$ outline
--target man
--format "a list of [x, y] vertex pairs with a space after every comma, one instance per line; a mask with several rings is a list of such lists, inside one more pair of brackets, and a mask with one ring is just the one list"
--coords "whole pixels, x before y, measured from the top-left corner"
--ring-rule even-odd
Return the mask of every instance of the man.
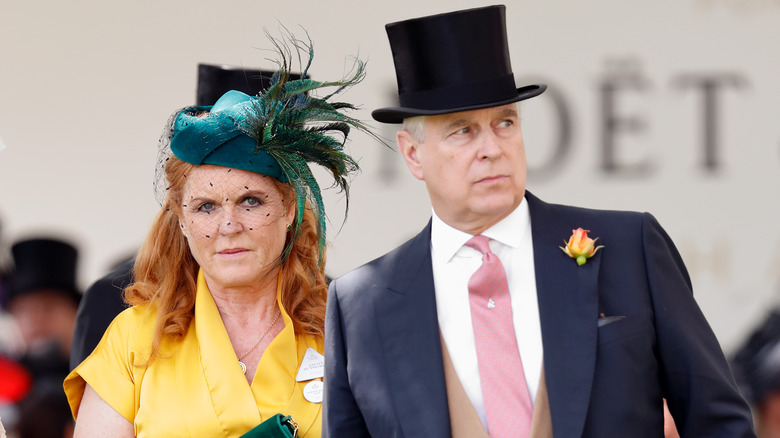
[[650, 214], [591, 210], [544, 203], [525, 190], [526, 165], [517, 102], [543, 93], [543, 84], [516, 88], [509, 60], [503, 6], [491, 6], [387, 24], [398, 80], [400, 107], [378, 109], [371, 114], [380, 122], [405, 124], [397, 136], [398, 146], [413, 176], [426, 182], [434, 217], [421, 233], [397, 249], [331, 283], [326, 321], [324, 429], [328, 437], [510, 437], [661, 437], [664, 433], [664, 398], [682, 437], [754, 437], [749, 408], [740, 396], [718, 343], [693, 298], [690, 281], [680, 256], [666, 233]]
[[30, 238], [13, 243], [12, 250], [14, 269], [11, 275], [11, 286], [7, 305], [9, 313], [15, 320], [25, 344], [25, 356], [34, 368], [49, 369], [56, 365], [61, 367], [60, 372], [67, 374], [67, 359], [70, 353], [71, 341], [76, 314], [81, 295], [76, 284], [78, 250], [69, 243], [58, 239], [40, 238]]
[[756, 431], [760, 437], [780, 437], [780, 309], [775, 308], [771, 310], [746, 338], [743, 344], [733, 355], [730, 362], [737, 382], [745, 397], [751, 405], [755, 414]]
[[74, 245], [60, 239], [40, 238], [31, 238], [18, 241], [11, 248], [14, 265], [10, 280], [8, 310], [18, 327], [25, 345], [24, 352], [19, 361], [29, 372], [32, 378], [32, 386], [15, 407], [18, 415], [9, 431], [20, 437], [37, 436], [72, 436], [73, 423], [66, 397], [62, 389], [62, 382], [68, 372], [68, 360], [77, 310], [81, 296], [76, 280], [77, 272], [78, 250]]

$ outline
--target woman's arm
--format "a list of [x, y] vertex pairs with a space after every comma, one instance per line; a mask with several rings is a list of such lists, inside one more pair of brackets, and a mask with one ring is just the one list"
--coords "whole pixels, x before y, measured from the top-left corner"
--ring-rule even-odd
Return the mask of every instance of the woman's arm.
[[81, 401], [78, 413], [74, 435], [74, 438], [86, 438], [97, 437], [116, 438], [135, 437], [133, 425], [107, 403], [87, 384]]

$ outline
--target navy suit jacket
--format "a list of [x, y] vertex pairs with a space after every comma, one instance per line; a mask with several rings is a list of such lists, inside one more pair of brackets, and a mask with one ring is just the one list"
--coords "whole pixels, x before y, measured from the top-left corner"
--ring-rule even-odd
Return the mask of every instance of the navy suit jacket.
[[[690, 278], [672, 241], [650, 214], [593, 210], [544, 203], [527, 192], [531, 219], [536, 281], [543, 345], [543, 356], [554, 437], [663, 437], [663, 401], [665, 397], [682, 437], [754, 437], [750, 410], [738, 390], [717, 340], [693, 298]], [[325, 349], [324, 436], [333, 438], [366, 437], [450, 437], [450, 426], [431, 264], [429, 224], [421, 233], [391, 252], [331, 282], [327, 307]], [[587, 228], [604, 248], [581, 267], [559, 249], [577, 227]]]

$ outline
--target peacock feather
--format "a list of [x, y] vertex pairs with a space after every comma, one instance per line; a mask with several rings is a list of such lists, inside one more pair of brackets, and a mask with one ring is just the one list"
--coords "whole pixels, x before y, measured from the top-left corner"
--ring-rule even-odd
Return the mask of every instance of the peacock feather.
[[[346, 102], [330, 101], [337, 95], [365, 78], [365, 63], [356, 58], [351, 69], [342, 79], [335, 81], [316, 81], [308, 78], [308, 72], [314, 58], [313, 44], [307, 33], [307, 41], [298, 39], [288, 31], [282, 39], [275, 38], [266, 32], [280, 56], [276, 61], [278, 69], [272, 77], [269, 88], [254, 98], [243, 129], [258, 143], [255, 152], [264, 151], [273, 157], [279, 164], [286, 178], [293, 185], [297, 201], [297, 213], [293, 237], [299, 233], [306, 199], [310, 200], [317, 222], [320, 261], [326, 240], [326, 217], [320, 187], [307, 163], [315, 163], [327, 169], [334, 177], [334, 185], [344, 192], [346, 201], [345, 218], [349, 208], [349, 175], [359, 170], [358, 163], [344, 151], [344, 145], [352, 127], [365, 132], [381, 142], [382, 140], [363, 123], [357, 119], [345, 114], [344, 110], [355, 110], [355, 106]], [[301, 68], [301, 79], [291, 79], [290, 73], [295, 56]], [[291, 250], [291, 245], [287, 245], [281, 259], [286, 259]], [[319, 98], [316, 93], [333, 88], [331, 92]]]

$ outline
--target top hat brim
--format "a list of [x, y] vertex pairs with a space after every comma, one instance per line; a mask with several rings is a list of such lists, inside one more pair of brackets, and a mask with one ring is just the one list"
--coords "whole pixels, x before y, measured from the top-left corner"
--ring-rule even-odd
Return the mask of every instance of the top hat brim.
[[430, 108], [424, 109], [420, 108], [400, 107], [387, 107], [374, 110], [371, 114], [375, 120], [384, 123], [402, 123], [405, 118], [420, 116], [428, 116], [446, 114], [501, 106], [535, 97], [543, 93], [547, 87], [545, 84], [535, 84], [522, 87], [517, 89], [517, 94], [502, 100], [484, 102], [455, 107], [437, 108]]

